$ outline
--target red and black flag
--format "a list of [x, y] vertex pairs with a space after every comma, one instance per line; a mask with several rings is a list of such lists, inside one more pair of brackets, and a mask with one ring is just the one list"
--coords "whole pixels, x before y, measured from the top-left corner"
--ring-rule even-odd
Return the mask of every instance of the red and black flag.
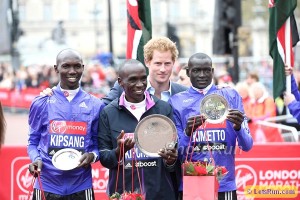
[[269, 0], [269, 11], [270, 15], [269, 24], [269, 36], [270, 54], [273, 59], [273, 94], [274, 98], [278, 97], [287, 89], [286, 84], [287, 85], [286, 77], [284, 69], [285, 65], [292, 67], [294, 66], [294, 55], [293, 48], [299, 40], [299, 34], [297, 30], [296, 22], [293, 13], [297, 6], [297, 0]]
[[127, 0], [127, 46], [126, 59], [136, 59], [143, 63], [144, 63], [144, 59], [143, 48], [146, 43], [152, 38], [152, 32], [151, 11], [150, 0]]

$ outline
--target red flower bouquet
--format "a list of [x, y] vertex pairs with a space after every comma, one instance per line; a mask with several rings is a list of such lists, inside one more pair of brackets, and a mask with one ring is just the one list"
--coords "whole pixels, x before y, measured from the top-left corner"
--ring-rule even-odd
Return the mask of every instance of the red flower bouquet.
[[194, 162], [190, 162], [186, 161], [188, 162], [183, 163], [183, 175], [186, 176], [214, 176], [214, 174], [219, 182], [228, 172], [227, 169], [223, 166], [215, 166], [207, 162], [201, 161]]
[[192, 200], [198, 198], [205, 200], [214, 200], [218, 199], [219, 181], [228, 173], [227, 169], [223, 166], [216, 166], [210, 162], [207, 162], [207, 158], [205, 161], [199, 161], [195, 162], [187, 161], [182, 164], [183, 170], [183, 198], [186, 200]]
[[144, 196], [142, 194], [135, 192], [133, 193], [129, 192], [125, 192], [122, 194], [120, 194], [116, 192], [117, 193], [112, 194], [109, 199], [112, 200], [145, 200]]

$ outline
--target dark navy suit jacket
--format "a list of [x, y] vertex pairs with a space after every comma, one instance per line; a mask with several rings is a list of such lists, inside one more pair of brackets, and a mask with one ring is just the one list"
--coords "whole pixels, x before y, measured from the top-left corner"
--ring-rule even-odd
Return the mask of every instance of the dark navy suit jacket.
[[[103, 102], [107, 105], [112, 101], [115, 99], [120, 97], [123, 91], [123, 88], [119, 85], [117, 81], [116, 81], [114, 85], [111, 89], [109, 93], [104, 97], [102, 98]], [[187, 90], [187, 87], [174, 82], [171, 82], [171, 96], [177, 93]]]

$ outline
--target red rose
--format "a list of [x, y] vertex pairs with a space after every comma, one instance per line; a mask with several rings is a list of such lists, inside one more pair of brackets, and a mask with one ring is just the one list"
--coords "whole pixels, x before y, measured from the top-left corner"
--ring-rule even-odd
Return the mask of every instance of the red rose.
[[229, 171], [225, 168], [227, 167], [222, 166], [220, 167], [221, 169], [221, 173], [224, 174], [228, 172]]
[[194, 168], [197, 173], [198, 176], [207, 175], [207, 172], [205, 167], [201, 165], [196, 165]]

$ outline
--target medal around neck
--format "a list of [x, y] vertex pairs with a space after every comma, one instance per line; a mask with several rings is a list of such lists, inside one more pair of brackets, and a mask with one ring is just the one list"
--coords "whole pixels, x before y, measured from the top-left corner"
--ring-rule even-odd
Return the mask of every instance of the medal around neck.
[[58, 169], [66, 171], [67, 170], [71, 170], [75, 168], [79, 165], [79, 160], [82, 155], [81, 154], [78, 150], [70, 148], [66, 148], [58, 151], [53, 155], [52, 160], [53, 165]]
[[229, 108], [227, 100], [222, 96], [218, 94], [210, 94], [206, 96], [205, 96], [201, 102], [200, 109], [200, 113], [206, 116], [206, 121], [210, 123], [215, 124], [223, 122], [225, 120], [228, 113], [228, 110]]
[[134, 135], [135, 142], [138, 148], [146, 155], [152, 157], [159, 157], [158, 152], [160, 149], [167, 148], [174, 148], [176, 144], [177, 140], [177, 133], [176, 128], [172, 120], [167, 117], [163, 115], [157, 114], [153, 114], [142, 119], [138, 124], [135, 130]]

